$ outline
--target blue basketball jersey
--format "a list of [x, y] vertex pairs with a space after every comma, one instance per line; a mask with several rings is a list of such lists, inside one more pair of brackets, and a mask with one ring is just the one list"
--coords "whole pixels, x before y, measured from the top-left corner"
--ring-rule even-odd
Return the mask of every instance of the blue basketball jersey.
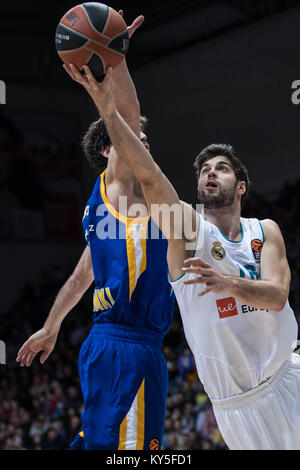
[[93, 319], [95, 323], [113, 323], [135, 328], [149, 329], [165, 335], [169, 328], [174, 310], [174, 295], [168, 282], [167, 249], [168, 243], [161, 232], [151, 219], [150, 214], [144, 218], [128, 218], [118, 213], [106, 198], [104, 171], [98, 178], [84, 211], [83, 222], [85, 237], [90, 248], [95, 281], [93, 301]]

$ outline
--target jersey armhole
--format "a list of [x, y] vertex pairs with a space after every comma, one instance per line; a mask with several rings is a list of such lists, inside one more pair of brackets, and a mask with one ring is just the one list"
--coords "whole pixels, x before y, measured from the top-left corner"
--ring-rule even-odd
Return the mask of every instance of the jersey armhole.
[[260, 226], [260, 227], [262, 234], [262, 241], [264, 244], [265, 238], [264, 233], [261, 222], [259, 219], [257, 219]]

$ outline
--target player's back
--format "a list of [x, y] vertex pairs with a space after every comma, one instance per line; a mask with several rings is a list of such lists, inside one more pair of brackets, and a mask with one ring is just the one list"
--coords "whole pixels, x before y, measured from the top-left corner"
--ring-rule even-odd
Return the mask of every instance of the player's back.
[[90, 247], [95, 279], [94, 302], [94, 309], [93, 318], [95, 323], [110, 323], [119, 324], [130, 327], [153, 330], [164, 335], [169, 328], [174, 309], [174, 296], [168, 281], [167, 254], [167, 241], [153, 222], [149, 215], [144, 218], [127, 218], [117, 212], [107, 199], [104, 178], [105, 171], [99, 176], [85, 209], [83, 223], [86, 239]]
[[148, 449], [154, 437], [158, 447], [162, 439], [164, 426], [168, 380], [168, 368], [164, 357], [161, 352], [163, 338], [170, 326], [174, 308], [174, 297], [167, 275], [167, 240], [163, 238], [157, 227], [152, 238], [154, 225], [149, 217], [138, 219], [127, 218], [118, 213], [106, 198], [104, 172], [97, 180], [93, 191], [85, 209], [83, 222], [86, 238], [90, 248], [95, 280], [94, 299], [94, 325], [81, 348], [79, 358], [79, 371], [84, 400], [84, 411], [82, 417], [86, 449]]

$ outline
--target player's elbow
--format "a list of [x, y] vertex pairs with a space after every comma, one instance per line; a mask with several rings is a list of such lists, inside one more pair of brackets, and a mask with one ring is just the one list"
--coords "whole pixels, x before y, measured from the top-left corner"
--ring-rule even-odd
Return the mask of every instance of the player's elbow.
[[282, 302], [277, 302], [272, 305], [272, 309], [273, 311], [278, 312], [282, 311], [285, 305], [285, 301], [284, 303]]
[[277, 303], [276, 302], [275, 308], [272, 309], [277, 312], [278, 312], [282, 311], [286, 304], [287, 300], [287, 298], [284, 298], [284, 300], [280, 301]]
[[69, 278], [66, 284], [67, 289], [79, 295], [83, 294], [86, 291], [87, 287], [87, 282], [89, 277], [89, 273], [84, 273], [83, 271], [79, 273], [73, 273]]
[[273, 301], [274, 305], [272, 306], [272, 310], [279, 312], [284, 308], [288, 299], [289, 291], [288, 289], [281, 287], [282, 288], [278, 288], [278, 289], [275, 296], [274, 295]]

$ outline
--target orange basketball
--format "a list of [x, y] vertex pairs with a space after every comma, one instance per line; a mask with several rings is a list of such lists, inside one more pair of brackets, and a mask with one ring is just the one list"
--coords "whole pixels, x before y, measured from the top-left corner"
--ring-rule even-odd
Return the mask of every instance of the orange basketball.
[[104, 4], [93, 2], [89, 2], [75, 6], [66, 13], [61, 19], [57, 28], [55, 41], [58, 54], [63, 62], [68, 65], [74, 63], [83, 74], [83, 66], [88, 65], [97, 80], [100, 81], [104, 78], [106, 71], [109, 66], [115, 67], [122, 61], [128, 50], [129, 44], [129, 37], [126, 24], [121, 15], [114, 9]]

